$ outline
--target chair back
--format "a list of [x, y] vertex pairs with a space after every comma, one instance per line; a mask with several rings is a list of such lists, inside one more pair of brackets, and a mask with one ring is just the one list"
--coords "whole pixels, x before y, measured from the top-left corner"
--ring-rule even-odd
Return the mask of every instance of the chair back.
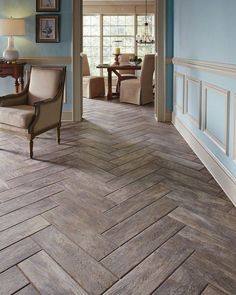
[[141, 74], [140, 81], [141, 79], [141, 100], [142, 104], [144, 104], [148, 102], [153, 100], [153, 76], [155, 68], [155, 55], [153, 54], [148, 54], [144, 56], [144, 57]]
[[[119, 61], [120, 65], [125, 65], [129, 64], [129, 61], [130, 57], [134, 57], [136, 55], [133, 53], [124, 53], [119, 56]], [[135, 75], [135, 70], [119, 70], [119, 73], [122, 74], [128, 74]]]
[[34, 66], [31, 67], [29, 84], [28, 89], [28, 105], [32, 105], [36, 102], [48, 99], [52, 99], [59, 95], [59, 99], [61, 104], [63, 99], [64, 90], [65, 76], [65, 67]]
[[82, 53], [81, 55], [82, 57], [82, 75], [85, 76], [90, 76], [90, 69], [88, 59], [87, 54]]

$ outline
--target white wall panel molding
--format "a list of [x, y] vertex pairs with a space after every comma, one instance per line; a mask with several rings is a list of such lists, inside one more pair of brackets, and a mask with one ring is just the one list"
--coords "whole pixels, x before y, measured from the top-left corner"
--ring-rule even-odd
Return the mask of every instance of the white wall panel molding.
[[[193, 123], [200, 129], [201, 129], [201, 115], [202, 95], [202, 82], [199, 80], [189, 76], [185, 76], [185, 91], [184, 108], [184, 112]], [[196, 115], [191, 112], [191, 105], [197, 110], [197, 111]], [[195, 87], [196, 94], [197, 92], [196, 96], [191, 93], [191, 91], [192, 93]]]
[[232, 64], [228, 64], [216, 63], [212, 62], [195, 60], [180, 58], [174, 57], [172, 60], [173, 64], [176, 65], [183, 66], [185, 67], [198, 69], [210, 72], [217, 74], [228, 76], [235, 78], [236, 78], [236, 65]]
[[[230, 91], [227, 90], [219, 87], [215, 85], [207, 83], [203, 83], [203, 105], [202, 130], [206, 136], [226, 154], [229, 155], [229, 122], [230, 112], [229, 107], [230, 95]], [[208, 122], [208, 106], [209, 92], [212, 92], [220, 96], [224, 101], [225, 114], [222, 113], [223, 118], [225, 118], [223, 123], [221, 124], [224, 124], [224, 136], [223, 140], [219, 140], [221, 139], [209, 129]], [[220, 120], [220, 117], [215, 119]], [[211, 111], [214, 112], [214, 110]]]
[[64, 64], [71, 64], [72, 62], [72, 57], [70, 56], [62, 56], [54, 57], [56, 56], [48, 57], [50, 56], [47, 56], [43, 57], [25, 57], [18, 59], [22, 62], [25, 62], [29, 64], [36, 65], [40, 65], [49, 64], [53, 65]]
[[[185, 91], [185, 75], [176, 71], [174, 73], [174, 87], [173, 91], [174, 103], [174, 108], [175, 108], [183, 113], [184, 111], [184, 107], [185, 101], [184, 103]], [[179, 84], [181, 88], [182, 86], [182, 94], [179, 102], [178, 103], [177, 94], [177, 85]]]
[[233, 146], [233, 159], [236, 164], [236, 93], [234, 96], [234, 131]]
[[181, 122], [179, 118], [176, 117], [174, 113], [172, 115], [172, 122], [176, 128], [196, 154], [207, 168], [227, 195], [236, 207], [236, 179], [226, 168], [217, 158], [206, 146], [203, 142], [199, 141], [193, 133]]

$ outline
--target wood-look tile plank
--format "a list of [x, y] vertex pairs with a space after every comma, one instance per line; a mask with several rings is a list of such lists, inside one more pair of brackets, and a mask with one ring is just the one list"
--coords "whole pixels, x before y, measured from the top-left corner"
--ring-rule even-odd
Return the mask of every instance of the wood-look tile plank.
[[89, 228], [85, 227], [83, 223], [81, 223], [79, 216], [74, 214], [70, 211], [62, 207], [58, 207], [45, 213], [42, 216], [52, 224], [58, 228], [61, 232], [67, 236], [78, 245], [93, 257], [98, 260], [102, 259], [102, 258], [110, 253], [117, 248], [113, 241], [109, 241], [105, 239], [105, 238]]
[[7, 269], [17, 264], [40, 250], [40, 247], [36, 244], [29, 238], [23, 239], [25, 240], [20, 241], [13, 245], [8, 247], [1, 251], [0, 252], [0, 272], [2, 272]]
[[170, 198], [178, 203], [178, 205], [184, 207], [188, 209], [189, 208], [192, 210], [198, 210], [196, 209], [201, 208], [206, 211], [207, 211], [207, 209], [211, 210], [212, 209], [216, 209], [222, 211], [227, 212], [233, 207], [232, 203], [208, 194], [207, 196], [202, 195], [198, 195], [193, 192], [181, 192], [177, 190], [175, 190], [168, 194], [167, 197]]
[[201, 255], [196, 252], [187, 260], [185, 265], [189, 268], [189, 272], [194, 272], [203, 279], [207, 281], [211, 284], [212, 284], [227, 294], [235, 294], [236, 290], [236, 279], [235, 275], [230, 273], [224, 269], [220, 269], [214, 262], [207, 259], [206, 258], [206, 257]]
[[208, 285], [205, 290], [200, 294], [203, 295], [225, 295], [227, 294], [222, 291], [211, 285]]
[[151, 226], [135, 237], [113, 252], [106, 257], [101, 261], [106, 267], [119, 277], [123, 276], [134, 267], [153, 252], [181, 229], [185, 226], [184, 225], [168, 217], [163, 217], [163, 218]]
[[224, 226], [219, 222], [216, 222], [210, 218], [202, 216], [203, 215], [196, 214], [189, 210], [179, 207], [169, 214], [169, 216], [179, 221], [184, 223], [193, 228], [201, 232], [211, 236], [218, 241], [222, 241], [222, 240], [227, 243], [229, 243], [235, 246], [236, 244], [236, 231], [235, 231]]
[[0, 250], [1, 250], [21, 240], [42, 229], [43, 229], [50, 225], [47, 221], [39, 216], [35, 216], [37, 217], [32, 218], [21, 223], [1, 232], [0, 233]]
[[59, 294], [63, 295], [68, 294], [83, 295], [87, 294], [64, 270], [51, 258], [43, 251], [41, 251], [28, 259], [23, 261], [18, 265], [20, 269], [24, 272], [29, 279], [41, 294], [59, 295]]
[[13, 267], [0, 274], [0, 294], [3, 295], [7, 295], [15, 293], [17, 291], [25, 286], [29, 284], [29, 282], [20, 270], [16, 267]]
[[126, 294], [147, 295], [152, 293], [166, 278], [170, 276], [173, 271], [177, 268], [192, 254], [194, 250], [186, 248], [186, 247], [179, 237], [174, 237], [167, 242], [125, 276], [119, 281], [115, 284], [105, 293], [106, 295], [121, 294]]
[[201, 164], [194, 162], [193, 161], [181, 158], [174, 155], [170, 155], [170, 154], [157, 151], [154, 151], [152, 154], [155, 156], [159, 157], [163, 159], [172, 161], [187, 167], [197, 170], [200, 170], [205, 167]]
[[207, 283], [202, 277], [195, 273], [194, 269], [189, 270], [187, 266], [184, 264], [178, 268], [161, 286], [161, 287], [155, 290], [152, 294], [153, 295], [165, 295], [169, 294], [180, 295], [199, 295], [205, 288], [207, 284]]
[[99, 263], [66, 237], [53, 227], [49, 227], [46, 229], [41, 231], [33, 236], [33, 239], [62, 267], [69, 273], [71, 277], [75, 280], [90, 294], [100, 294], [107, 289], [117, 281], [116, 277]]
[[25, 287], [19, 291], [14, 294], [18, 295], [39, 295], [39, 292], [31, 285], [29, 285]]
[[125, 219], [134, 214], [143, 208], [147, 206], [161, 198], [162, 196], [166, 195], [169, 191], [166, 187], [160, 184], [156, 184], [143, 192], [136, 195], [132, 197], [118, 205], [114, 207], [110, 210], [105, 213], [106, 216], [111, 218], [117, 222], [120, 222]]
[[41, 188], [46, 187], [55, 183], [57, 183], [65, 179], [66, 179], [66, 175], [59, 173], [57, 173], [44, 178], [39, 179], [35, 181], [24, 184], [15, 188], [10, 189], [1, 193], [0, 194], [0, 203], [2, 203], [18, 197], [32, 192], [36, 191]]
[[112, 199], [115, 203], [119, 204], [123, 202], [131, 197], [136, 195], [137, 194], [142, 192], [156, 184], [157, 184], [164, 179], [164, 177], [159, 175], [155, 172], [150, 174], [129, 184], [107, 195], [106, 198]]
[[169, 178], [184, 184], [186, 186], [191, 188], [195, 188], [206, 192], [209, 193], [218, 193], [222, 190], [221, 189], [219, 186], [215, 186], [196, 179], [192, 177], [164, 168], [163, 168], [158, 171], [158, 173], [161, 175], [167, 178]]
[[2, 231], [24, 221], [40, 214], [53, 208], [57, 206], [57, 204], [51, 200], [49, 199], [45, 199], [29, 205], [5, 215], [0, 217], [0, 231]]
[[164, 199], [159, 200], [145, 208], [129, 218], [120, 223], [104, 233], [103, 236], [118, 245], [121, 245], [151, 225], [176, 208], [176, 205], [170, 200], [164, 198]]
[[131, 171], [143, 166], [149, 163], [153, 162], [154, 158], [152, 155], [147, 155], [145, 156], [144, 156], [135, 160], [129, 162], [113, 169], [109, 171], [112, 174], [118, 176], [120, 176]]
[[126, 185], [136, 181], [137, 180], [150, 174], [157, 170], [158, 170], [158, 166], [154, 164], [148, 164], [150, 165], [145, 165], [133, 171], [127, 173], [123, 175], [109, 181], [108, 180], [108, 185], [112, 187], [115, 191], [115, 189], [119, 189], [125, 186]]
[[101, 211], [96, 209], [96, 208], [90, 206], [84, 202], [77, 201], [77, 198], [72, 195], [64, 193], [60, 193], [62, 194], [52, 196], [51, 199], [52, 200], [59, 205], [64, 208], [68, 210], [76, 215], [80, 217], [81, 223], [84, 227], [92, 230], [96, 232], [101, 233], [107, 230], [116, 224], [117, 222], [110, 217], [109, 217], [105, 215], [101, 214]]
[[2, 216], [16, 210], [31, 204], [37, 202], [46, 198], [62, 191], [63, 191], [63, 187], [57, 184], [53, 184], [53, 185], [48, 186], [38, 190], [17, 198], [15, 198], [4, 203], [0, 204], [0, 216]]

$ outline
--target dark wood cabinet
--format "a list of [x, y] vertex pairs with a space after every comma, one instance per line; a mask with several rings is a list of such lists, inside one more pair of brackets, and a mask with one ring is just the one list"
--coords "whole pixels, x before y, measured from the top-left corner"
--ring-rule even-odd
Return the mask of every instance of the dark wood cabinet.
[[20, 89], [22, 91], [24, 88], [24, 69], [25, 63], [0, 63], [0, 77], [2, 78], [10, 76], [14, 78], [15, 80], [15, 87], [16, 93], [18, 93]]

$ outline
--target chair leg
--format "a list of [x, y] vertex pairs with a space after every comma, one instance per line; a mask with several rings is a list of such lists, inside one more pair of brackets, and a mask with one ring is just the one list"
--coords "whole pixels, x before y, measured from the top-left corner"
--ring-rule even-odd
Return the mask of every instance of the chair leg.
[[30, 148], [30, 157], [32, 160], [33, 156], [33, 139], [30, 139], [30, 144], [29, 142]]
[[60, 135], [60, 126], [58, 126], [57, 129], [57, 142], [59, 145], [61, 140]]

